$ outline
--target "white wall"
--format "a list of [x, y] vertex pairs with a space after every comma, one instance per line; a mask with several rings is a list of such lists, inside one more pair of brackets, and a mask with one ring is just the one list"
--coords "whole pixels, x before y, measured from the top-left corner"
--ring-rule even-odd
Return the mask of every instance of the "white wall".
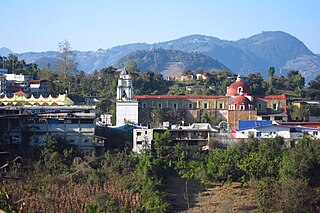
[[151, 147], [151, 142], [153, 139], [153, 129], [134, 129], [133, 132], [133, 151], [137, 153], [141, 153], [143, 151], [141, 150], [150, 149]]
[[6, 80], [23, 82], [23, 81], [32, 79], [28, 76], [27, 76], [20, 74], [5, 74], [6, 78]]
[[136, 124], [138, 124], [138, 102], [136, 101], [129, 101], [131, 102], [123, 101], [117, 101], [116, 106], [116, 125], [118, 126], [125, 125], [127, 121], [128, 122]]
[[[290, 129], [289, 127], [276, 126], [275, 124], [275, 126], [271, 126], [260, 128], [254, 129], [254, 128], [240, 131], [242, 130], [236, 132], [236, 138], [247, 138], [252, 134], [253, 134], [255, 138], [273, 138], [277, 136], [280, 136], [284, 138], [291, 138]], [[257, 137], [257, 132], [261, 132], [261, 136], [259, 137]]]

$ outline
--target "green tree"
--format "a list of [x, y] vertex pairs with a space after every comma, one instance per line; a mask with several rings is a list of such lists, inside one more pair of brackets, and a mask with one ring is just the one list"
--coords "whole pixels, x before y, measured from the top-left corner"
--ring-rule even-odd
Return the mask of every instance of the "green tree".
[[38, 73], [38, 79], [43, 80], [47, 80], [48, 88], [48, 94], [55, 95], [56, 95], [60, 92], [58, 92], [58, 88], [56, 88], [56, 83], [55, 85], [56, 79], [56, 74], [51, 71], [49, 66], [45, 66], [45, 67], [41, 69]]
[[303, 88], [304, 90], [305, 82], [305, 78], [298, 72], [300, 71], [292, 70], [288, 72], [287, 77], [287, 84], [286, 86], [288, 90], [292, 90], [300, 94], [301, 95]]
[[289, 179], [277, 181], [270, 179], [265, 179], [259, 182], [256, 188], [256, 197], [261, 207], [263, 212], [283, 212], [287, 213], [294, 212], [318, 212], [317, 208], [319, 208], [317, 201], [317, 197], [314, 189], [308, 185], [307, 181], [300, 179], [293, 179], [289, 178]]
[[221, 181], [223, 182], [231, 180], [237, 180], [241, 177], [243, 176], [243, 171], [238, 167], [239, 161], [243, 158], [240, 147], [234, 148], [231, 148], [231, 147], [224, 150], [220, 149], [215, 149], [211, 152], [210, 153], [207, 159], [207, 163], [206, 164], [208, 175], [211, 179]]
[[296, 141], [294, 148], [288, 149], [285, 150], [282, 155], [282, 159], [280, 167], [280, 179], [294, 178], [293, 179], [297, 178], [306, 180], [309, 184], [316, 185], [320, 184], [319, 177], [320, 179], [320, 171], [319, 173], [320, 165], [320, 146], [318, 142], [314, 141], [307, 137], [305, 137]]
[[68, 142], [60, 138], [57, 138], [50, 135], [46, 135], [46, 138], [44, 142], [44, 148], [42, 152], [42, 158], [46, 167], [53, 171], [65, 170], [72, 162], [75, 156], [80, 156], [80, 155], [75, 146], [70, 145]]
[[125, 69], [129, 71], [130, 72], [139, 72], [138, 68], [138, 64], [134, 61], [132, 60], [128, 60], [125, 66]]
[[163, 77], [160, 73], [148, 71], [143, 73], [139, 73], [138, 77], [132, 81], [135, 86], [135, 93], [137, 94], [150, 95], [165, 94], [167, 93], [172, 82], [167, 81], [163, 79]]
[[16, 68], [18, 64], [17, 61], [18, 63], [18, 58], [15, 54], [11, 54], [11, 52], [6, 59], [5, 61], [6, 63], [6, 68], [8, 69], [8, 73], [14, 73], [16, 70]]
[[274, 77], [275, 72], [275, 68], [273, 67], [269, 67], [268, 71], [268, 75], [270, 78]]
[[311, 80], [308, 84], [308, 86], [306, 90], [306, 97], [307, 97], [314, 100], [315, 99], [320, 99], [320, 75], [319, 75], [317, 76], [316, 76], [314, 80]]
[[265, 95], [266, 91], [266, 90], [263, 86], [264, 79], [263, 78], [261, 74], [257, 72], [258, 73], [250, 73], [248, 76], [248, 83], [251, 87], [251, 90], [252, 94], [257, 95]]
[[294, 82], [295, 84], [300, 91], [304, 86], [305, 84], [305, 78], [300, 74], [296, 76], [295, 75]]
[[168, 152], [170, 149], [172, 145], [171, 143], [172, 143], [171, 135], [169, 130], [167, 130], [163, 133], [155, 133], [154, 138], [154, 148], [158, 157], [158, 158], [162, 158], [166, 157], [169, 153]]
[[269, 67], [268, 71], [269, 81], [269, 87], [267, 91], [268, 94], [274, 94], [274, 90], [273, 86], [274, 76], [275, 71], [274, 67]]

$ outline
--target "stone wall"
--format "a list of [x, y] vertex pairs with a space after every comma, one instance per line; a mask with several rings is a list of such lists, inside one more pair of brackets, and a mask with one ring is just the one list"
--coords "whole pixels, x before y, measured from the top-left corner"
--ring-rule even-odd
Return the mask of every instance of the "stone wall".
[[228, 122], [230, 126], [230, 129], [237, 129], [238, 127], [238, 120], [257, 120], [257, 111], [255, 110], [229, 110], [228, 113]]

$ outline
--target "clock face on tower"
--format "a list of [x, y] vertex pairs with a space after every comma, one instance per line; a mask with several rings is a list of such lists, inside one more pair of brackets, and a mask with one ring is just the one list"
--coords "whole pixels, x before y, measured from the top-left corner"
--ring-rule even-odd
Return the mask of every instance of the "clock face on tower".
[[124, 81], [123, 84], [125, 86], [127, 86], [127, 81]]

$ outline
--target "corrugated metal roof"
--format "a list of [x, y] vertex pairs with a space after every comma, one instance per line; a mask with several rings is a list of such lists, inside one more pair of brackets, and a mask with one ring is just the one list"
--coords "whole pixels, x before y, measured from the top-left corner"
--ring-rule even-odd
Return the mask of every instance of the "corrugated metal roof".
[[270, 120], [239, 120], [238, 123], [238, 129], [247, 129], [256, 127], [261, 126], [271, 125], [272, 123], [272, 121]]

